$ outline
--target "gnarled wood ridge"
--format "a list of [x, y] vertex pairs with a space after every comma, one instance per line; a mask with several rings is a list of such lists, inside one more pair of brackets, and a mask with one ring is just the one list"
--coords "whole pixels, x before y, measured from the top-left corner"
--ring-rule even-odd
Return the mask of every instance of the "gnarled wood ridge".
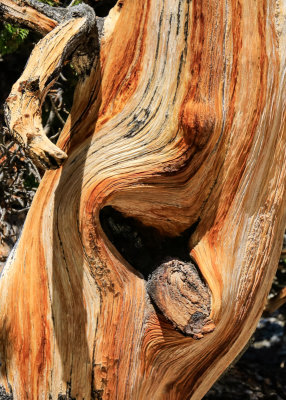
[[[22, 76], [13, 87], [6, 105], [7, 122], [11, 131], [38, 163], [47, 168], [62, 167], [46, 172], [29, 212], [19, 244], [8, 261], [0, 280], [0, 347], [2, 392], [12, 393], [14, 399], [113, 399], [151, 400], [200, 399], [243, 348], [253, 332], [261, 314], [277, 265], [285, 223], [286, 143], [285, 116], [286, 4], [281, 0], [126, 0], [117, 4], [105, 20], [99, 51], [95, 25], [85, 22], [94, 15], [90, 10], [73, 12], [68, 18], [54, 17], [34, 2], [13, 4], [12, 0], [1, 0], [2, 15], [22, 19], [32, 26], [38, 23], [47, 34], [34, 50]], [[163, 237], [179, 237], [183, 232], [188, 233], [186, 248], [189, 260], [165, 259], [154, 271], [147, 285], [140, 272], [124, 258], [108, 238], [102, 227], [101, 209], [110, 206], [144, 225], [155, 228]], [[59, 71], [63, 56], [75, 58], [81, 75], [75, 93], [73, 107], [56, 147], [50, 143], [41, 130], [40, 108], [46, 93]], [[33, 12], [42, 16], [32, 20]]]

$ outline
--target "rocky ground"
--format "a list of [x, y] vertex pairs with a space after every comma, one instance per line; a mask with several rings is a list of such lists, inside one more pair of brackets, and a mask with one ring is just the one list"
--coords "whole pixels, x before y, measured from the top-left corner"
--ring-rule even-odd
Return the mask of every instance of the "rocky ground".
[[212, 388], [204, 398], [204, 400], [257, 400], [261, 399], [274, 400], [279, 400], [286, 399], [286, 327], [285, 323], [286, 319], [286, 307], [284, 306], [279, 311], [268, 317], [262, 318], [256, 331], [251, 345], [238, 362], [228, 370], [225, 374]]

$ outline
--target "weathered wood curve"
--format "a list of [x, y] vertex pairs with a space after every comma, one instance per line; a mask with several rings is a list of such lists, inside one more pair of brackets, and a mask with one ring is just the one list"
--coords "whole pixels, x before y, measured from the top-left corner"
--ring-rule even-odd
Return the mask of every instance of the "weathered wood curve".
[[[99, 60], [92, 67], [89, 75], [81, 79], [76, 89], [72, 111], [57, 144], [69, 156], [60, 169], [46, 172], [28, 216], [17, 248], [8, 261], [0, 280], [0, 357], [2, 361], [0, 383], [8, 393], [11, 386], [15, 399], [57, 399], [60, 393], [78, 399], [200, 399], [242, 349], [252, 333], [261, 314], [277, 265], [285, 222], [285, 149], [286, 141], [285, 118], [285, 7], [283, 1], [265, 0], [126, 0], [117, 4], [106, 19]], [[216, 328], [199, 340], [185, 336], [155, 310], [146, 291], [146, 282], [106, 237], [100, 222], [100, 211], [106, 206], [111, 206], [122, 213], [158, 230], [163, 235], [175, 237], [197, 223], [189, 239], [189, 251], [211, 293], [210, 317]]]

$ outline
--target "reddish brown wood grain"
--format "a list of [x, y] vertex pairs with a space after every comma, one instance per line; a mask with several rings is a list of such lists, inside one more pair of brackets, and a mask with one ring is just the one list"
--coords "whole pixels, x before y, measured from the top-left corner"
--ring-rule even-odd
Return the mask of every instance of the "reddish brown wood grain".
[[[123, 7], [114, 8], [106, 22], [99, 61], [77, 86], [72, 111], [57, 145], [69, 155], [60, 170], [46, 172], [28, 216], [18, 247], [8, 262], [0, 281], [0, 355], [2, 363], [0, 383], [8, 392], [10, 384], [15, 399], [57, 399], [60, 393], [78, 399], [200, 399], [243, 348], [254, 330], [264, 306], [277, 264], [285, 221], [285, 46], [284, 5], [278, 1], [198, 0], [125, 0]], [[198, 341], [177, 331], [153, 305], [147, 293], [145, 280], [123, 257], [103, 232], [99, 215], [102, 207], [109, 205], [168, 236], [177, 236], [196, 223], [194, 231], [189, 238], [189, 251], [211, 293], [211, 318], [217, 328]]]

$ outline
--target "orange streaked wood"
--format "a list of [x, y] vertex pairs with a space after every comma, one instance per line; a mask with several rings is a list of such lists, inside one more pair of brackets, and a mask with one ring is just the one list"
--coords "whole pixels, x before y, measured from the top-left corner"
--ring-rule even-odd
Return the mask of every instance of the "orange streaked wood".
[[[170, 400], [201, 399], [214, 382], [241, 351], [253, 333], [264, 306], [278, 262], [285, 223], [286, 133], [285, 126], [286, 10], [282, 0], [214, 0], [125, 0], [122, 7], [117, 5], [106, 19], [99, 59], [88, 76], [78, 82], [71, 113], [57, 144], [69, 156], [60, 169], [46, 172], [28, 215], [18, 246], [8, 261], [0, 280], [0, 348], [1, 368], [0, 383], [8, 392], [10, 384], [15, 399], [57, 399], [60, 393], [78, 399], [139, 399]], [[176, 237], [196, 223], [195, 228], [189, 238], [189, 252], [211, 292], [211, 319], [216, 327], [199, 340], [183, 335], [155, 309], [147, 293], [145, 280], [123, 257], [107, 238], [100, 223], [100, 210], [105, 206], [111, 206], [123, 213], [159, 230], [163, 235]]]

